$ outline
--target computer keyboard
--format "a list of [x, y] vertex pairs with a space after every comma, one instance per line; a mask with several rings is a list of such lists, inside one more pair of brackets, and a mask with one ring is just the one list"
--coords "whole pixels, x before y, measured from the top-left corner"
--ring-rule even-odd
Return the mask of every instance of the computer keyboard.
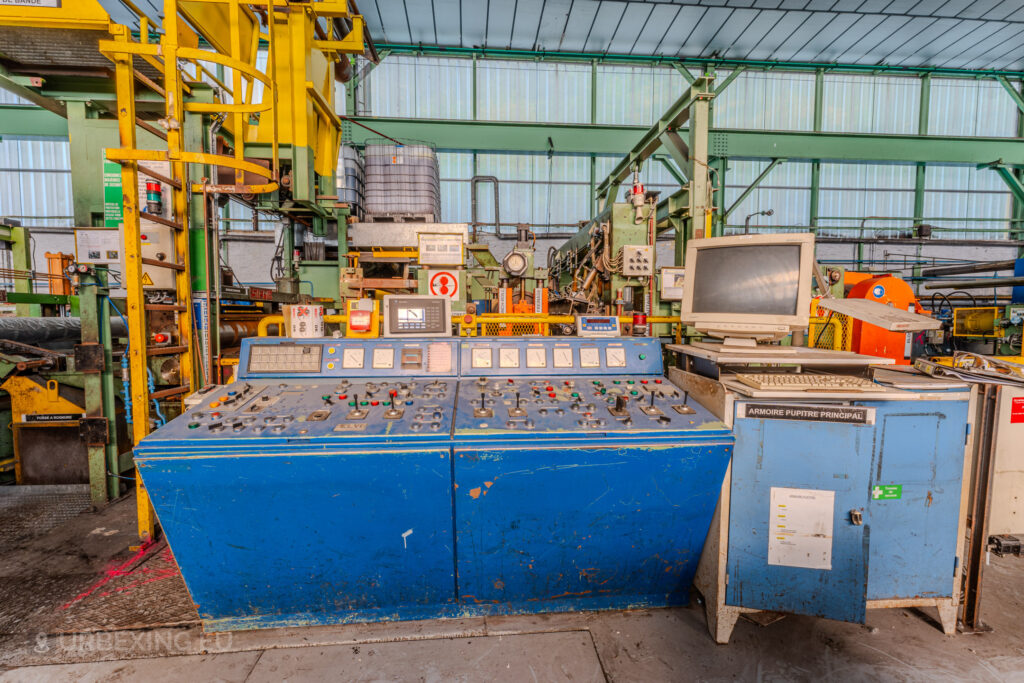
[[734, 379], [748, 386], [762, 390], [807, 391], [862, 391], [880, 388], [871, 380], [864, 377], [830, 374], [786, 373], [737, 373]]

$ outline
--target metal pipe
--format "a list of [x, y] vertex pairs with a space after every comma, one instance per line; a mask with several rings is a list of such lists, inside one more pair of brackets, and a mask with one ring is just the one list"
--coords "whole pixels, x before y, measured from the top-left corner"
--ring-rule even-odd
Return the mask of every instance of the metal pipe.
[[928, 268], [921, 271], [922, 276], [938, 276], [953, 275], [982, 272], [990, 272], [1015, 269], [1016, 259], [1009, 260], [967, 264], [951, 265]]
[[506, 235], [501, 232], [501, 228], [499, 210], [499, 183], [498, 178], [494, 176], [474, 175], [471, 179], [471, 219], [473, 230], [473, 239], [476, 240], [477, 236], [478, 217], [477, 202], [477, 187], [480, 182], [489, 182], [494, 184], [494, 216], [495, 236], [499, 239], [516, 239], [517, 235]]
[[1024, 286], [1024, 277], [1020, 276], [1008, 277], [969, 280], [956, 280], [930, 283], [925, 285], [925, 290], [952, 289], [975, 289], [1018, 286]]
[[[39, 318], [0, 318], [0, 340], [27, 343], [35, 343], [74, 340], [80, 340], [82, 331], [81, 319], [77, 317], [43, 317]], [[221, 342], [227, 345], [235, 345], [243, 338], [257, 335], [258, 321], [222, 321], [217, 329]], [[111, 337], [127, 337], [127, 329], [123, 319], [119, 316], [110, 318]]]

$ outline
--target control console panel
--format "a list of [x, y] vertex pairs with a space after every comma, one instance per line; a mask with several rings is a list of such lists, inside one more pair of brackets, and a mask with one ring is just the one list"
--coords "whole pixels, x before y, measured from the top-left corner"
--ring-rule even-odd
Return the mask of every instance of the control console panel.
[[270, 377], [385, 377], [456, 376], [458, 371], [457, 342], [452, 340], [398, 339], [318, 339], [300, 340], [260, 338], [243, 344], [239, 365], [238, 379], [255, 379]]

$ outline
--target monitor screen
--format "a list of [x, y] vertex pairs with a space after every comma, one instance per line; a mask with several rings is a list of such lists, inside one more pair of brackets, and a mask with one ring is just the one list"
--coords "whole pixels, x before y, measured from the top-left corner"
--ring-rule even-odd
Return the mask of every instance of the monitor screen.
[[800, 284], [801, 248], [800, 244], [743, 245], [700, 248], [696, 254], [695, 268], [687, 276], [693, 278], [692, 313], [719, 313], [791, 316], [797, 314]]

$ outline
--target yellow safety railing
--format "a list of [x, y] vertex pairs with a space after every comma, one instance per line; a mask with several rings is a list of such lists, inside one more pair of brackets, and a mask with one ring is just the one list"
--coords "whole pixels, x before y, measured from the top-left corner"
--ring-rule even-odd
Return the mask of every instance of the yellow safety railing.
[[[546, 331], [548, 325], [574, 324], [576, 320], [575, 315], [528, 314], [507, 315], [499, 314], [483, 314], [477, 315], [465, 314], [451, 316], [451, 324], [459, 326], [459, 336], [484, 336], [479, 334], [480, 327], [499, 324], [518, 325], [542, 325]], [[274, 314], [261, 318], [257, 327], [257, 335], [263, 337], [269, 336], [270, 325], [278, 325], [278, 336], [284, 336], [284, 315]], [[648, 316], [647, 320], [648, 324], [667, 324], [674, 325], [679, 323], [679, 318], [672, 316]], [[347, 315], [324, 315], [324, 323], [343, 325], [347, 323]], [[632, 316], [619, 316], [620, 323], [632, 323]]]

